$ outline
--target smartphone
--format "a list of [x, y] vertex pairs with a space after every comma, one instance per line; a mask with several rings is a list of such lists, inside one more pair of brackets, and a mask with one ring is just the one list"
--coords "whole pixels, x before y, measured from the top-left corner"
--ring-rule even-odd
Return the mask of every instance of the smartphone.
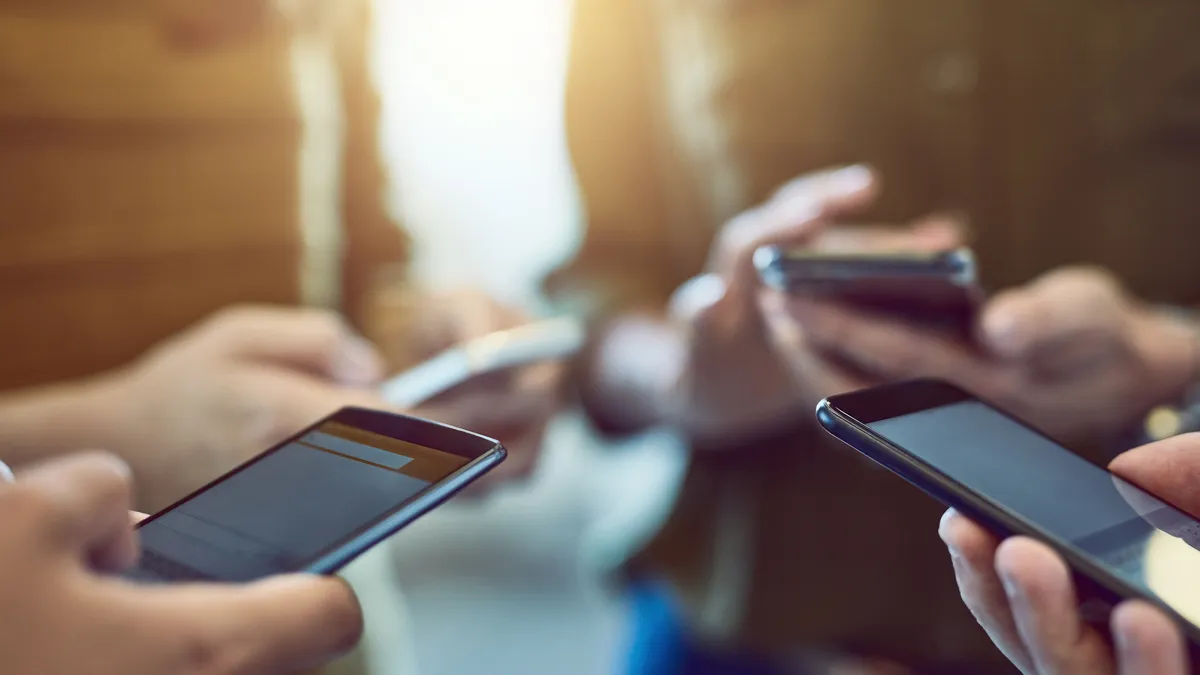
[[974, 323], [984, 295], [978, 283], [975, 260], [972, 251], [966, 248], [933, 252], [828, 252], [767, 246], [755, 251], [754, 262], [761, 279], [767, 286], [786, 292], [850, 305], [867, 311], [889, 315], [924, 324], [937, 326], [968, 335], [974, 332]]
[[445, 500], [502, 462], [507, 452], [497, 441], [471, 432], [425, 420], [379, 411], [347, 407], [303, 430], [171, 506], [139, 523], [142, 558], [126, 578], [146, 582], [210, 581], [243, 582], [289, 572], [331, 574]]
[[1037, 538], [1059, 551], [1075, 572], [1083, 596], [1090, 598], [1085, 610], [1093, 621], [1105, 620], [1110, 608], [1123, 599], [1142, 598], [1162, 608], [1185, 629], [1194, 649], [1200, 640], [1200, 521], [1036, 431], [1032, 426], [953, 385], [935, 380], [917, 380], [831, 397], [818, 405], [818, 421], [830, 434], [1000, 536], [1023, 535]]
[[389, 404], [401, 407], [417, 406], [474, 378], [490, 373], [545, 361], [569, 358], [577, 354], [586, 342], [586, 330], [581, 321], [570, 317], [546, 319], [479, 337], [447, 350], [391, 378], [382, 385], [381, 394]]

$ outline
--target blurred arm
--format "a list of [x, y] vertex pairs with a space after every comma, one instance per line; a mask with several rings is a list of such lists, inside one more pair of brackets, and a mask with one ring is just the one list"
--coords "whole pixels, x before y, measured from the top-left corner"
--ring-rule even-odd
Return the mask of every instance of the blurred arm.
[[119, 403], [124, 395], [117, 376], [106, 375], [96, 378], [0, 394], [0, 459], [14, 467], [89, 448], [114, 448], [119, 442], [117, 436]]

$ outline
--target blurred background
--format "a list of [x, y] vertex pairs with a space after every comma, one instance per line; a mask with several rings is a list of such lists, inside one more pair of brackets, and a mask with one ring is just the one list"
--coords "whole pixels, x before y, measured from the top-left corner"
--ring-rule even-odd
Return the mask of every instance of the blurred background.
[[[535, 315], [566, 311], [592, 317], [614, 307], [661, 310], [678, 284], [703, 270], [712, 238], [722, 224], [801, 172], [862, 160], [877, 167], [887, 186], [872, 219], [900, 222], [934, 210], [966, 214], [988, 288], [1010, 287], [1064, 263], [1089, 262], [1115, 269], [1134, 292], [1155, 302], [1193, 304], [1200, 294], [1200, 266], [1193, 264], [1200, 205], [1193, 197], [1200, 161], [1200, 8], [1188, 0], [1007, 0], [310, 0], [0, 0], [0, 309], [5, 333], [0, 388], [24, 387], [115, 368], [223, 306], [248, 302], [334, 307], [376, 341], [398, 291], [472, 286]], [[363, 675], [478, 673], [892, 672], [885, 666], [829, 666], [829, 654], [1000, 666], [958, 598], [935, 535], [938, 507], [841, 452], [801, 458], [794, 443], [758, 441], [739, 452], [698, 453], [668, 428], [617, 438], [598, 432], [577, 406], [567, 406], [552, 422], [536, 474], [523, 483], [439, 510], [349, 570], [368, 610], [369, 636], [359, 651], [327, 672]], [[855, 524], [821, 526], [810, 514], [844, 512]]]

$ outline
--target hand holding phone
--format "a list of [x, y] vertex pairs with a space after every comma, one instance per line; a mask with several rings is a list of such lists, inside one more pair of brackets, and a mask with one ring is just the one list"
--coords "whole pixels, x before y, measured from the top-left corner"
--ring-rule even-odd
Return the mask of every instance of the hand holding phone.
[[762, 281], [769, 287], [791, 294], [843, 304], [872, 313], [898, 317], [917, 323], [939, 327], [963, 336], [971, 336], [983, 295], [978, 283], [973, 253], [967, 248], [932, 252], [919, 251], [907, 252], [874, 251], [849, 253], [801, 248], [791, 249], [769, 246], [756, 250], [754, 262]]
[[330, 574], [476, 480], [505, 459], [505, 449], [495, 440], [445, 425], [386, 412], [346, 408], [309, 427], [138, 525], [143, 555], [128, 577], [140, 581], [248, 581], [291, 572]]
[[839, 439], [976, 522], [1000, 539], [1018, 534], [1036, 540], [1062, 558], [1091, 595], [1091, 610], [1101, 615], [1123, 601], [1136, 600], [1152, 606], [1178, 624], [1195, 650], [1200, 641], [1200, 579], [1193, 571], [1200, 569], [1200, 522], [1182, 508], [1071, 451], [1012, 416], [950, 384], [934, 380], [919, 380], [833, 397], [819, 405], [818, 418], [823, 427]]
[[185, 584], [169, 587], [115, 582], [111, 575], [135, 559], [138, 547], [130, 523], [131, 482], [129, 468], [115, 456], [92, 452], [65, 456], [24, 468], [16, 485], [0, 485], [0, 598], [0, 652], [5, 675], [157, 675], [204, 672], [213, 675], [244, 673], [296, 673], [338, 657], [355, 644], [364, 627], [362, 613], [352, 591], [341, 581], [309, 575], [282, 576], [250, 584]]

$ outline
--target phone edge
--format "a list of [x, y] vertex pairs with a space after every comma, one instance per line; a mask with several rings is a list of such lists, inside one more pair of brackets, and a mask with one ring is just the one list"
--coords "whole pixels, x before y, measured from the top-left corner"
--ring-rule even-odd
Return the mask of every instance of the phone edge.
[[460, 492], [466, 487], [502, 462], [507, 457], [507, 450], [497, 442], [490, 451], [445, 479], [433, 485], [422, 495], [404, 505], [394, 513], [353, 538], [340, 547], [299, 571], [314, 574], [328, 575], [335, 574], [358, 557]]
[[1049, 536], [1025, 525], [1022, 519], [995, 506], [965, 487], [962, 494], [944, 487], [939, 483], [958, 483], [923, 466], [873, 433], [842, 413], [826, 398], [817, 405], [816, 417], [821, 427], [839, 441], [946, 506], [955, 510], [1002, 539], [1014, 536], [1027, 536], [1049, 546], [1067, 562], [1078, 587], [1082, 583], [1090, 591], [1102, 596], [1102, 601], [1114, 606], [1124, 601], [1136, 599], [1151, 603], [1172, 618], [1183, 631], [1193, 658], [1200, 657], [1200, 628], [1184, 617], [1155, 595], [1148, 595], [1059, 543]]

